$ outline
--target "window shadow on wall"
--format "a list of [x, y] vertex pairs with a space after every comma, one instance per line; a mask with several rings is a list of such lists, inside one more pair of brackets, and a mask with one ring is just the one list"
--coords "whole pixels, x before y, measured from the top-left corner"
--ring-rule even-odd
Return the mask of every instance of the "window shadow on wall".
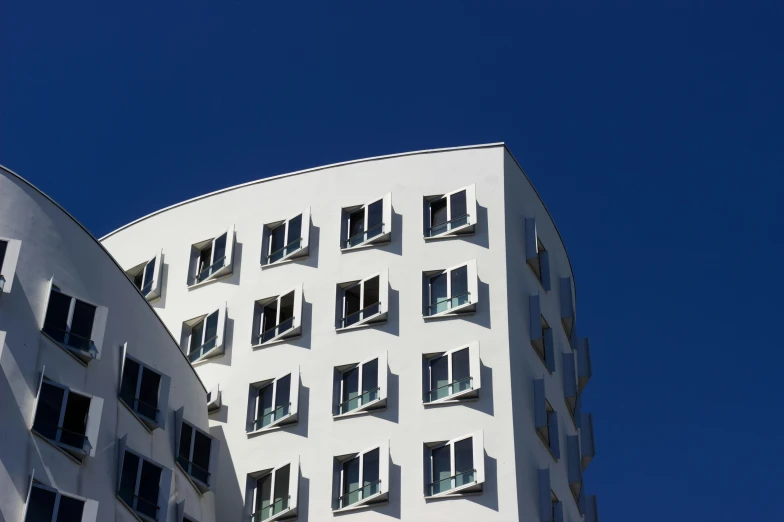
[[301, 381], [300, 386], [298, 409], [297, 424], [290, 428], [283, 428], [284, 430], [289, 431], [293, 434], [306, 438], [308, 437], [310, 396], [310, 388], [306, 387]]
[[[225, 404], [222, 404], [221, 408], [215, 412], [208, 413], [210, 421], [225, 423], [229, 422], [228, 421], [228, 414], [229, 406]], [[221, 389], [221, 393], [223, 393], [223, 389]]]
[[395, 336], [399, 336], [400, 313], [399, 302], [399, 291], [389, 287], [388, 296], [389, 297], [387, 321], [377, 329], [384, 332]]
[[227, 444], [223, 426], [214, 426], [209, 429], [210, 435], [220, 441], [221, 445], [219, 463], [215, 484], [215, 499], [221, 499], [220, 503], [216, 502], [215, 511], [220, 514], [219, 520], [241, 520], [243, 516], [244, 505], [243, 496], [244, 483], [240, 485], [236, 473], [236, 467], [230, 448]]
[[306, 301], [303, 294], [303, 301], [302, 306], [303, 308], [301, 324], [301, 335], [287, 342], [289, 344], [306, 349], [311, 349], [311, 344], [313, 317], [313, 306], [311, 302]]
[[478, 287], [479, 301], [476, 306], [477, 310], [475, 314], [465, 316], [465, 320], [471, 322], [489, 329], [491, 328], [490, 301], [489, 288], [488, 284], [479, 279], [478, 282]]
[[[165, 308], [166, 304], [166, 298], [168, 289], [169, 271], [169, 264], [164, 261], [161, 268], [161, 293], [160, 297], [150, 302], [151, 306], [156, 309], [161, 309]], [[164, 258], [165, 261], [165, 255]]]
[[483, 486], [483, 490], [481, 495], [471, 496], [466, 496], [467, 501], [468, 500], [498, 512], [498, 480], [497, 459], [489, 456], [485, 450], [484, 454], [485, 462], [485, 482]]
[[392, 232], [391, 241], [388, 243], [379, 247], [379, 249], [396, 255], [402, 255], [402, 244], [403, 222], [403, 215], [396, 213], [393, 205], [392, 212]]
[[481, 247], [489, 249], [489, 233], [488, 212], [486, 207], [480, 206], [477, 201], [477, 223], [475, 226], [474, 234], [469, 236], [465, 236], [465, 241]]
[[493, 416], [494, 414], [493, 387], [493, 369], [480, 362], [480, 367], [481, 387], [479, 393], [479, 400], [472, 402], [465, 402], [466, 406], [486, 414]]
[[310, 509], [310, 479], [302, 475], [302, 468], [300, 465], [299, 476], [299, 491], [297, 497], [297, 520], [310, 520], [308, 517], [308, 512]]
[[318, 261], [320, 245], [320, 228], [311, 223], [308, 252], [307, 257], [301, 260], [296, 260], [293, 262], [314, 268], [318, 268]]
[[233, 350], [234, 330], [235, 321], [227, 315], [224, 336], [224, 353], [211, 359], [207, 359], [203, 364], [218, 364], [227, 366], [231, 366], [232, 354]]
[[387, 401], [386, 409], [379, 412], [377, 416], [382, 419], [395, 423], [398, 423], [399, 415], [399, 375], [390, 372], [388, 375], [387, 388]]
[[235, 240], [234, 248], [232, 256], [232, 274], [225, 278], [216, 280], [226, 283], [236, 285], [240, 284], [243, 248], [243, 244]]

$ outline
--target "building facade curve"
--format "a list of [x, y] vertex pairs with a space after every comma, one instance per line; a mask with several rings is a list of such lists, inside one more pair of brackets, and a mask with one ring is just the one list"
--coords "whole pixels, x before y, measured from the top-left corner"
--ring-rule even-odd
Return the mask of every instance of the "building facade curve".
[[174, 336], [210, 392], [210, 432], [221, 444], [215, 502], [220, 521], [329, 520], [342, 515], [358, 520], [531, 521], [596, 521], [596, 499], [583, 489], [583, 471], [594, 455], [592, 417], [581, 409], [580, 395], [590, 376], [589, 341], [577, 334], [575, 282], [566, 251], [553, 221], [527, 177], [503, 143], [371, 158], [277, 176], [208, 194], [162, 210], [134, 222], [101, 239]]
[[[18, 175], [0, 166], [0, 402], [0, 520], [11, 522], [67, 521], [94, 522], [114, 521], [214, 522], [214, 475], [220, 453], [218, 441], [209, 435], [206, 390], [166, 327], [101, 244], [62, 208]], [[205, 440], [209, 448], [205, 473], [196, 466], [203, 463]]]

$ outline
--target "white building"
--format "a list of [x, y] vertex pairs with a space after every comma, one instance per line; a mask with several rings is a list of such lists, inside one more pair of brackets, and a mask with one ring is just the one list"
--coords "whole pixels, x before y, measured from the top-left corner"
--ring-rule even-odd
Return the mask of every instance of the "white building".
[[[553, 221], [526, 176], [502, 143], [366, 159], [273, 177], [216, 192], [164, 209], [111, 233], [101, 240], [177, 339], [184, 357], [165, 354], [171, 366], [189, 360], [211, 394], [202, 417], [185, 419], [201, 428], [209, 409], [209, 435], [221, 443], [212, 482], [198, 489], [205, 507], [213, 500], [218, 521], [330, 520], [342, 515], [354, 520], [512, 521], [596, 520], [596, 500], [584, 492], [581, 473], [593, 456], [592, 417], [580, 410], [580, 393], [591, 375], [588, 342], [577, 335], [573, 276], [567, 255]], [[171, 387], [203, 404], [203, 391], [178, 386], [176, 373]], [[173, 465], [176, 478], [188, 477], [178, 465]]]

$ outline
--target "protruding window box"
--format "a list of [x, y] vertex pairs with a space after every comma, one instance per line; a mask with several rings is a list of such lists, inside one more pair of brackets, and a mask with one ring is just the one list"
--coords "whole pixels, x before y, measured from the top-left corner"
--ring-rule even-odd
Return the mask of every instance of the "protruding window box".
[[380, 199], [363, 205], [344, 207], [341, 212], [341, 242], [340, 247], [343, 252], [389, 242], [392, 234], [392, 217], [391, 192]]
[[263, 380], [249, 385], [248, 408], [246, 420], [246, 434], [250, 436], [292, 425], [298, 423], [298, 402], [300, 382], [299, 368], [278, 378]]
[[166, 414], [171, 383], [170, 377], [162, 374], [151, 368], [127, 354], [127, 344], [122, 346], [122, 362], [119, 395], [121, 402], [151, 431], [157, 428], [165, 429]]
[[424, 236], [425, 240], [459, 236], [474, 233], [477, 221], [475, 184], [450, 193], [437, 195], [425, 196], [423, 200], [423, 210]]
[[534, 382], [534, 402], [535, 426], [537, 434], [549, 451], [555, 460], [560, 459], [560, 439], [557, 413], [552, 407], [546, 397], [544, 379], [536, 379]]
[[561, 322], [567, 337], [571, 344], [575, 321], [575, 311], [572, 290], [572, 282], [571, 277], [560, 278], [559, 286], [560, 293]]
[[63, 349], [77, 360], [86, 365], [94, 359], [99, 359], [108, 315], [108, 309], [102, 306], [94, 305], [71, 296], [56, 285], [52, 278], [49, 288], [42, 331], [45, 336]]
[[579, 435], [569, 435], [567, 438], [567, 475], [570, 489], [575, 500], [579, 506], [582, 493], [583, 482], [582, 471], [582, 461], [580, 447]]
[[582, 469], [584, 472], [595, 455], [594, 435], [592, 415], [591, 413], [581, 413], [580, 431], [579, 431], [581, 451], [581, 461]]
[[117, 443], [118, 451], [118, 461], [117, 496], [135, 517], [145, 522], [165, 522], [171, 490], [172, 470], [167, 468], [127, 447], [127, 436], [123, 436]]
[[279, 520], [289, 520], [297, 518], [299, 473], [299, 460], [297, 459], [280, 466], [259, 471], [247, 475], [245, 502], [245, 520], [252, 522], [271, 522]]
[[333, 378], [333, 418], [337, 419], [385, 409], [387, 405], [387, 352], [378, 356], [358, 363], [342, 365], [334, 368]]
[[577, 360], [578, 382], [578, 392], [581, 393], [589, 381], [592, 375], [589, 338], [585, 337], [586, 338], [579, 338], [577, 342]]
[[422, 279], [423, 318], [429, 319], [475, 313], [479, 298], [478, 293], [478, 281], [476, 260], [472, 260], [467, 263], [447, 269], [424, 271]]
[[262, 232], [262, 244], [260, 264], [262, 268], [270, 267], [284, 262], [307, 257], [309, 249], [310, 223], [311, 219], [310, 206], [304, 211], [287, 219], [264, 224]]
[[175, 411], [176, 443], [175, 451], [177, 465], [186, 475], [189, 480], [202, 494], [214, 487], [214, 478], [217, 467], [220, 445], [219, 441], [183, 419], [184, 407]]
[[217, 384], [207, 393], [207, 409], [208, 413], [214, 413], [220, 410], [222, 403], [222, 391], [219, 384]]
[[550, 373], [555, 372], [555, 357], [553, 333], [548, 323], [541, 312], [540, 296], [537, 294], [529, 297], [529, 328], [531, 345], [541, 361]]
[[447, 441], [429, 443], [425, 445], [425, 456], [429, 471], [430, 482], [426, 483], [424, 495], [426, 499], [477, 494], [482, 493], [485, 477], [483, 432], [479, 431], [467, 436]]
[[58, 522], [62, 521], [75, 522], [97, 522], [98, 502], [94, 500], [79, 497], [75, 495], [63, 493], [56, 488], [43, 484], [35, 478], [35, 471], [33, 470], [30, 479], [23, 520], [27, 522]]
[[193, 244], [191, 248], [190, 265], [188, 275], [188, 285], [190, 289], [196, 288], [232, 273], [233, 269], [233, 254], [235, 239], [235, 228], [233, 224], [227, 231], [216, 237]]
[[0, 295], [7, 293], [11, 293], [14, 281], [17, 264], [21, 246], [21, 241], [12, 239], [0, 238]]
[[224, 355], [224, 341], [227, 310], [225, 302], [219, 309], [207, 314], [185, 321], [182, 329], [181, 344], [191, 364], [198, 364], [220, 355]]
[[303, 298], [303, 287], [300, 286], [282, 294], [268, 297], [255, 302], [254, 307], [253, 326], [251, 340], [252, 347], [257, 348], [301, 336], [302, 330]]
[[389, 496], [389, 441], [385, 442], [362, 452], [336, 456], [333, 460], [333, 513], [371, 508], [388, 502]]
[[446, 352], [424, 354], [422, 359], [423, 397], [423, 402], [425, 406], [454, 403], [478, 399], [481, 386], [479, 346], [479, 342], [473, 342], [457, 349]]
[[341, 331], [381, 323], [387, 320], [389, 293], [388, 270], [384, 270], [379, 273], [361, 280], [345, 282], [338, 284], [336, 290], [336, 313], [335, 322], [336, 330]]
[[549, 468], [542, 468], [538, 470], [539, 496], [540, 522], [564, 522], [563, 504], [558, 498], [555, 493], [551, 488], [550, 472]]
[[549, 253], [539, 238], [535, 218], [527, 218], [525, 221], [525, 242], [526, 262], [540, 282], [545, 291], [551, 291]]
[[146, 300], [152, 301], [160, 297], [162, 292], [162, 281], [163, 251], [161, 250], [156, 256], [126, 271], [126, 274], [131, 280]]

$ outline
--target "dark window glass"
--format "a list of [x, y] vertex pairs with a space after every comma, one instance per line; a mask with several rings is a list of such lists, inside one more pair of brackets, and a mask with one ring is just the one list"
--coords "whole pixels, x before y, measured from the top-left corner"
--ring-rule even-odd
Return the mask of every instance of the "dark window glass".
[[51, 522], [56, 500], [56, 493], [39, 487], [33, 486], [30, 496], [25, 519], [25, 522]]
[[467, 211], [466, 202], [466, 191], [461, 191], [450, 196], [451, 216], [452, 220], [466, 215]]
[[76, 300], [74, 307], [74, 311], [72, 319], [70, 332], [88, 341], [91, 337], [96, 308], [96, 307], [78, 300]]
[[375, 482], [379, 480], [379, 456], [380, 452], [378, 448], [365, 454], [363, 464], [363, 486]]
[[469, 350], [467, 348], [452, 353], [452, 380], [457, 381], [469, 377], [470, 375]]
[[7, 244], [9, 244], [5, 241], [0, 240], [0, 275], [3, 275], [3, 272], [2, 272], [4, 260], [7, 249]]
[[369, 280], [364, 283], [364, 297], [363, 308], [369, 307], [371, 305], [379, 302], [379, 277], [377, 276]]
[[294, 316], [294, 293], [292, 292], [285, 295], [281, 298], [280, 323], [281, 323]]
[[81, 522], [83, 513], [84, 503], [83, 501], [66, 496], [61, 495], [57, 518], [56, 522]]
[[270, 255], [285, 246], [285, 239], [286, 229], [285, 223], [271, 230], [270, 243]]
[[364, 224], [365, 212], [364, 208], [363, 208], [351, 213], [349, 217], [349, 238], [361, 233], [364, 231]]
[[[356, 285], [356, 286], [349, 288], [345, 291], [345, 316], [348, 317], [361, 309], [360, 304], [360, 294], [361, 290], [360, 285]], [[348, 320], [354, 322], [358, 319], [354, 317]]]
[[137, 288], [141, 290], [143, 286], [144, 280], [143, 282], [144, 276], [144, 270], [140, 270], [140, 271], [136, 273], [137, 274], [133, 276], [133, 280], [134, 284]]
[[204, 326], [204, 322], [201, 322], [192, 327], [190, 342], [190, 352], [196, 351], [202, 344], [202, 339]]
[[268, 474], [258, 479], [256, 486], [255, 512], [259, 512], [262, 508], [266, 506], [269, 501], [271, 496], [272, 474]]
[[[155, 372], [145, 368], [143, 369], [141, 385], [139, 393], [139, 398], [145, 405], [153, 410], [157, 410], [158, 406], [158, 398], [161, 376]], [[153, 415], [155, 412], [151, 410], [150, 415]], [[155, 420], [155, 418], [150, 416], [151, 420]]]
[[295, 241], [301, 238], [302, 220], [302, 216], [298, 215], [290, 220], [288, 226], [288, 235], [287, 242], [290, 243]]
[[[373, 203], [368, 206], [368, 232], [374, 227], [381, 224], [383, 220], [383, 200], [380, 200]], [[381, 226], [377, 230], [373, 230], [371, 235], [377, 235], [381, 230]]]
[[277, 382], [276, 398], [275, 405], [276, 408], [282, 406], [288, 405], [290, 401], [291, 375], [287, 375], [287, 376], [280, 378]]
[[[449, 446], [444, 446], [434, 449], [432, 452], [433, 475], [432, 479], [434, 483], [450, 477], [451, 476], [451, 455]], [[435, 492], [440, 492], [437, 487]]]
[[264, 416], [270, 413], [273, 409], [273, 391], [274, 393], [273, 383], [262, 388], [259, 392], [259, 399], [258, 404], [257, 419], [260, 419]]
[[179, 456], [187, 460], [190, 460], [191, 443], [192, 433], [192, 428], [187, 424], [183, 422], [181, 428], [181, 433], [179, 449]]
[[[431, 305], [434, 305], [438, 302], [447, 298], [447, 275], [443, 273], [435, 276], [430, 279], [430, 290], [431, 294], [430, 299]], [[431, 309], [431, 313], [436, 313], [437, 309]]]
[[161, 468], [145, 460], [142, 465], [142, 470], [139, 485], [139, 493], [140, 501], [137, 505], [137, 510], [141, 513], [152, 518], [157, 518], [157, 506], [160, 489]]
[[48, 304], [44, 327], [44, 331], [56, 340], [60, 342], [64, 342], [68, 316], [72, 298], [52, 289]]
[[61, 437], [61, 442], [77, 448], [83, 448], [84, 444], [86, 429], [90, 400], [88, 397], [71, 392], [69, 393], [63, 423]]
[[[139, 372], [141, 368], [139, 364], [131, 359], [126, 358], [124, 366], [120, 394], [123, 399], [130, 400], [136, 398], [136, 389], [138, 381]], [[132, 402], [129, 406], [133, 407]]]
[[148, 263], [144, 269], [144, 278], [143, 282], [145, 286], [146, 285], [151, 282], [154, 276], [155, 266], [155, 260], [153, 259]]
[[378, 358], [363, 364], [362, 369], [362, 391], [365, 392], [372, 391], [378, 388]]
[[205, 342], [211, 340], [217, 336], [218, 317], [219, 313], [217, 310], [208, 316], [205, 322]]
[[455, 297], [463, 295], [468, 292], [467, 267], [465, 266], [456, 269], [451, 272], [451, 297]]
[[139, 457], [132, 453], [126, 451], [124, 458], [119, 491], [120, 497], [130, 506], [132, 506], [139, 463]]
[[447, 213], [447, 201], [445, 198], [441, 198], [441, 199], [434, 201], [430, 204], [431, 228], [444, 223], [448, 222]]
[[211, 448], [211, 439], [198, 431], [196, 431], [194, 443], [193, 462], [195, 464], [205, 471], [209, 469], [210, 454]]
[[430, 371], [431, 369], [431, 390], [435, 390], [445, 385], [449, 384], [448, 367], [448, 358], [443, 356], [435, 359], [431, 360]]
[[39, 398], [33, 427], [41, 435], [51, 440], [56, 440], [59, 424], [60, 414], [66, 390], [43, 381]]
[[343, 463], [343, 496], [359, 488], [360, 476], [359, 477], [360, 469], [360, 463], [359, 456]]
[[278, 301], [274, 300], [268, 304], [263, 308], [263, 321], [262, 330], [265, 331], [270, 329], [277, 325], [277, 311]]
[[343, 382], [342, 399], [343, 402], [353, 399], [358, 396], [359, 378], [359, 368], [356, 367], [344, 372], [342, 378]]
[[212, 245], [210, 244], [204, 248], [200, 251], [199, 260], [199, 267], [198, 271], [199, 273], [211, 266], [212, 252]]
[[227, 234], [223, 234], [215, 240], [213, 257], [212, 263], [219, 263], [224, 257], [226, 252], [227, 238]]
[[274, 500], [277, 502], [282, 499], [287, 499], [288, 495], [290, 475], [290, 467], [288, 465], [276, 471], [274, 493]]
[[473, 449], [472, 438], [468, 438], [455, 443], [455, 473], [457, 474], [474, 469], [473, 458]]

